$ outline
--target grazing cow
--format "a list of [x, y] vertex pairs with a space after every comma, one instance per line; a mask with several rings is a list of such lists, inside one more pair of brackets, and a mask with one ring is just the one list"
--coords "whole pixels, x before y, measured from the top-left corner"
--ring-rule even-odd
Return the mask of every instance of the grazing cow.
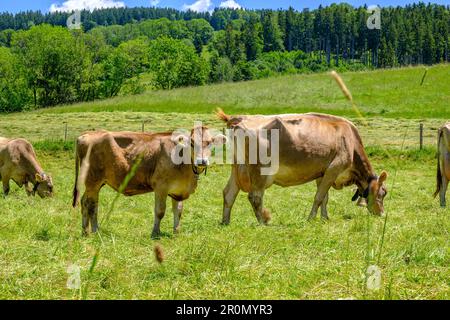
[[10, 188], [9, 182], [11, 179], [20, 187], [25, 186], [25, 189], [28, 195], [35, 195], [36, 192], [42, 198], [53, 196], [53, 185], [51, 176], [45, 173], [42, 169], [36, 158], [36, 155], [31, 144], [27, 141], [23, 139], [9, 139], [0, 137], [0, 179], [2, 180], [4, 196], [8, 195]]
[[450, 179], [450, 122], [448, 122], [438, 130], [438, 141], [437, 146], [438, 150], [437, 157], [437, 188], [434, 194], [435, 198], [439, 193], [440, 197], [440, 203], [441, 207], [446, 207], [446, 193]]
[[[257, 219], [261, 223], [267, 223], [270, 218], [270, 212], [263, 207], [263, 197], [265, 190], [274, 184], [285, 187], [303, 184], [315, 180], [317, 184], [317, 190], [309, 219], [314, 219], [320, 206], [322, 218], [328, 219], [327, 207], [328, 197], [328, 192], [331, 186], [338, 189], [355, 184], [358, 189], [352, 200], [356, 201], [360, 197], [367, 199], [367, 209], [374, 214], [381, 215], [384, 211], [383, 200], [387, 192], [384, 183], [387, 177], [386, 171], [377, 177], [367, 157], [357, 128], [349, 121], [343, 118], [316, 113], [266, 116], [229, 116], [219, 109], [216, 114], [236, 134], [236, 130], [242, 130], [250, 135], [257, 135], [260, 149], [263, 145], [272, 150], [275, 149], [266, 138], [260, 136], [259, 132], [263, 129], [268, 130], [277, 129], [279, 137], [279, 166], [277, 172], [269, 175], [261, 175], [261, 169], [265, 167], [258, 159], [256, 164], [249, 163], [246, 159], [245, 164], [233, 162], [231, 176], [223, 192], [224, 201], [223, 210], [223, 223], [229, 225], [231, 210], [237, 195], [240, 190], [248, 193], [248, 198], [251, 203]], [[245, 148], [249, 148], [248, 138]]]
[[[207, 169], [212, 146], [224, 144], [227, 138], [223, 135], [212, 137], [208, 129], [204, 127], [199, 127], [192, 130], [190, 135], [171, 133], [173, 132], [159, 133], [112, 132], [102, 131], [85, 133], [78, 138], [76, 148], [76, 177], [73, 195], [73, 207], [77, 206], [79, 195], [79, 181], [85, 185], [85, 191], [81, 199], [82, 213], [82, 231], [85, 236], [88, 232], [90, 223], [92, 232], [96, 232], [98, 227], [97, 220], [99, 190], [105, 185], [109, 186], [127, 196], [137, 195], [151, 192], [155, 192], [155, 218], [152, 237], [157, 237], [160, 233], [160, 222], [165, 213], [167, 195], [172, 199], [172, 208], [174, 216], [174, 232], [178, 232], [183, 203], [196, 189], [199, 176]], [[188, 160], [176, 164], [171, 156], [174, 150], [182, 154], [186, 153]], [[130, 180], [125, 186], [121, 186], [127, 176]], [[129, 174], [134, 167], [134, 174]]]

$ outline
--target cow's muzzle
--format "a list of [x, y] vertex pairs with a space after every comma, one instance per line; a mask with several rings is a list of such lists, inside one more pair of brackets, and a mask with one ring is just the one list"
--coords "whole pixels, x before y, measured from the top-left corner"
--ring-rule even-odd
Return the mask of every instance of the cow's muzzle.
[[209, 159], [205, 158], [197, 158], [196, 160], [195, 158], [194, 164], [195, 166], [200, 167], [205, 167], [209, 166]]

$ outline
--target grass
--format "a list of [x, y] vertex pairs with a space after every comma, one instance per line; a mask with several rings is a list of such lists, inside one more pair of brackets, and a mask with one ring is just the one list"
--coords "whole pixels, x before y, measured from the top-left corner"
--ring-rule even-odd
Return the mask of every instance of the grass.
[[[272, 114], [281, 113], [300, 113], [314, 111], [354, 117], [353, 112], [337, 86], [327, 73], [319, 74], [286, 76], [248, 82], [219, 84], [193, 88], [185, 88], [169, 91], [149, 91], [144, 94], [65, 106], [38, 111], [45, 114], [52, 113], [94, 112], [129, 111], [143, 112], [209, 113], [219, 106], [228, 112], [241, 114], [254, 113]], [[365, 115], [373, 117], [378, 116], [393, 118], [399, 117], [412, 119], [431, 118], [448, 118], [450, 114], [450, 83], [448, 79], [450, 75], [450, 65], [438, 65], [429, 68], [427, 75], [422, 86], [420, 84], [426, 68], [422, 67], [345, 73], [343, 77], [359, 107]]]
[[[69, 152], [40, 152], [39, 156], [48, 171], [53, 173], [57, 192], [55, 198], [48, 200], [27, 197], [24, 191], [14, 187], [10, 197], [2, 200], [2, 217], [0, 225], [0, 298], [55, 299], [76, 299], [84, 297], [79, 291], [66, 289], [67, 267], [72, 264], [80, 265], [83, 295], [88, 299], [301, 299], [321, 299], [364, 298], [364, 274], [366, 263], [367, 211], [351, 203], [352, 190], [332, 191], [329, 207], [332, 221], [307, 223], [306, 218], [312, 203], [315, 188], [312, 184], [286, 189], [275, 187], [268, 190], [265, 203], [274, 212], [271, 226], [259, 227], [244, 193], [239, 195], [232, 214], [232, 224], [226, 228], [218, 224], [221, 219], [221, 192], [229, 173], [228, 167], [215, 167], [201, 180], [197, 192], [186, 202], [182, 222], [182, 232], [176, 236], [171, 234], [172, 215], [169, 209], [162, 224], [163, 238], [158, 241], [151, 240], [153, 196], [120, 197], [108, 222], [102, 226], [99, 234], [85, 239], [81, 237], [81, 216], [78, 210], [70, 209], [71, 188], [73, 181], [73, 158]], [[385, 202], [389, 218], [380, 265], [382, 272], [382, 290], [366, 293], [368, 299], [449, 299], [449, 271], [448, 232], [450, 225], [447, 211], [440, 209], [431, 196], [434, 185], [434, 161], [426, 157], [419, 162], [406, 159], [401, 161], [395, 189]], [[378, 243], [383, 225], [383, 219], [369, 216], [371, 227], [370, 263], [377, 264]], [[108, 209], [116, 194], [106, 187], [100, 197], [100, 220]], [[165, 261], [161, 265], [154, 259], [153, 246], [160, 243], [165, 253]], [[393, 172], [396, 163], [375, 159], [375, 167]], [[94, 269], [89, 272], [94, 257], [98, 257]]]
[[[0, 299], [356, 299], [450, 299], [449, 240], [450, 221], [448, 208], [443, 210], [432, 196], [435, 182], [435, 130], [449, 115], [448, 65], [430, 68], [422, 88], [420, 84], [423, 68], [414, 68], [366, 73], [348, 73], [343, 75], [359, 106], [368, 114], [368, 127], [361, 126], [333, 82], [325, 75], [290, 76], [240, 84], [227, 84], [162, 92], [149, 92], [142, 95], [25, 113], [0, 115], [0, 136], [23, 137], [32, 141], [40, 161], [46, 171], [53, 175], [56, 193], [53, 199], [27, 198], [25, 191], [13, 185], [10, 196], [0, 201]], [[222, 191], [231, 169], [226, 166], [214, 166], [201, 178], [197, 191], [185, 204], [181, 234], [172, 235], [172, 214], [169, 207], [162, 223], [163, 237], [157, 241], [150, 239], [153, 220], [153, 194], [118, 199], [108, 220], [103, 220], [117, 194], [105, 186], [100, 197], [100, 232], [87, 238], [81, 237], [81, 213], [70, 206], [74, 175], [73, 141], [82, 131], [90, 129], [127, 130], [139, 131], [144, 120], [147, 130], [164, 130], [192, 126], [195, 119], [213, 127], [223, 127], [210, 113], [218, 105], [231, 114], [324, 111], [350, 116], [359, 126], [370, 158], [377, 172], [387, 169], [389, 193], [385, 201], [388, 220], [367, 215], [367, 209], [356, 207], [351, 201], [353, 189], [331, 190], [329, 206], [331, 221], [305, 222], [314, 198], [315, 184], [286, 188], [273, 187], [266, 191], [265, 203], [272, 212], [272, 221], [268, 227], [259, 226], [244, 193], [240, 193], [233, 209], [231, 226], [221, 226]], [[380, 291], [367, 290], [365, 284], [367, 265], [376, 265], [383, 271]], [[81, 288], [77, 290], [66, 288], [71, 264], [81, 269]], [[425, 125], [425, 149], [418, 150], [418, 122]], [[156, 261], [153, 250], [156, 243], [162, 246], [165, 259], [161, 264]], [[64, 142], [64, 122], [68, 122], [68, 140]], [[385, 226], [384, 245], [379, 249]]]

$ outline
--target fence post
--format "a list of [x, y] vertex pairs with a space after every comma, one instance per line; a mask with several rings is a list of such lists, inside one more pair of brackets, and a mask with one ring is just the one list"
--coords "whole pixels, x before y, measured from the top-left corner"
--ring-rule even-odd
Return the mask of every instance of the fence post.
[[67, 142], [68, 124], [67, 122], [64, 122], [64, 142]]
[[424, 149], [423, 148], [423, 123], [420, 123], [420, 150]]
[[142, 123], [142, 132], [144, 132], [145, 128], [145, 120], [143, 120]]

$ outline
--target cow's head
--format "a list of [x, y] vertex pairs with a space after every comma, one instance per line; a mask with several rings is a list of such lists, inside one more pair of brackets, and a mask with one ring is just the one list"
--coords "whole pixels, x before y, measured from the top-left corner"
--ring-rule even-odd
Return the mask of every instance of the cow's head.
[[379, 177], [371, 177], [368, 182], [368, 187], [361, 193], [358, 189], [356, 192], [352, 200], [354, 201], [358, 200], [358, 205], [362, 206], [366, 206], [370, 213], [377, 215], [382, 215], [384, 212], [384, 199], [387, 194], [387, 189], [385, 185], [385, 182], [387, 178], [387, 174], [384, 170]]
[[53, 184], [51, 176], [45, 173], [36, 173], [35, 178], [36, 181], [35, 186], [33, 191], [38, 194], [41, 198], [50, 197], [54, 196], [53, 195]]
[[213, 147], [219, 146], [225, 144], [227, 140], [226, 136], [222, 134], [213, 135], [207, 127], [199, 126], [194, 128], [191, 132], [190, 136], [183, 134], [173, 136], [172, 139], [175, 143], [179, 144], [186, 148], [190, 146], [191, 152], [191, 156], [190, 160], [193, 167], [198, 168], [202, 171], [210, 164], [210, 159], [212, 152]]
[[369, 211], [373, 214], [378, 215], [382, 215], [384, 212], [384, 206], [383, 202], [385, 197], [387, 194], [387, 190], [385, 184], [387, 178], [387, 174], [384, 170], [378, 179], [372, 179], [369, 183], [367, 193], [367, 207]]

